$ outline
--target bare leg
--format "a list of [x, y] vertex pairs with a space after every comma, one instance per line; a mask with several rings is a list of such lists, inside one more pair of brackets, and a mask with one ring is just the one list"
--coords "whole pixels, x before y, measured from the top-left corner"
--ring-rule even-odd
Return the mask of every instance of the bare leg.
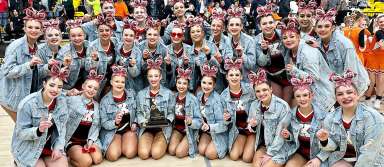
[[177, 130], [173, 130], [170, 140], [169, 146], [168, 147], [168, 151], [170, 155], [174, 156], [176, 153], [176, 149], [179, 144], [183, 138], [183, 135], [179, 132]]
[[286, 167], [300, 167], [304, 166], [307, 162], [307, 161], [304, 157], [297, 153], [295, 153], [290, 160], [289, 159], [285, 166]]
[[167, 142], [165, 137], [162, 131], [158, 132], [157, 132], [153, 140], [153, 142], [151, 150], [152, 158], [156, 160], [161, 158], [165, 155], [167, 148]]
[[73, 166], [78, 167], [88, 167], [92, 165], [92, 159], [89, 153], [83, 153], [82, 151], [83, 147], [79, 145], [73, 145], [68, 151], [68, 157], [70, 158], [70, 162]]
[[255, 150], [254, 152], [255, 144], [255, 135], [253, 134], [248, 136], [247, 137], [244, 149], [243, 156], [242, 158], [244, 162], [249, 163], [251, 163], [254, 156]]
[[122, 138], [122, 154], [126, 156], [128, 159], [132, 159], [133, 158], [137, 155], [138, 145], [138, 141], [136, 133], [137, 132], [129, 131], [125, 133]]
[[180, 158], [184, 158], [184, 157], [188, 156], [189, 152], [188, 153], [189, 149], [189, 145], [187, 136], [185, 135], [179, 144], [176, 149], [176, 157]]
[[142, 159], [144, 160], [149, 158], [150, 156], [152, 144], [154, 137], [151, 133], [148, 132], [144, 132], [139, 139], [138, 156]]
[[208, 134], [204, 133], [202, 133], [200, 137], [199, 143], [198, 146], [199, 154], [203, 156], [205, 156], [205, 153], [209, 143], [210, 143], [211, 139], [211, 138]]
[[16, 122], [17, 114], [17, 113], [8, 108], [4, 106], [1, 106], [11, 118], [14, 122]]
[[106, 159], [110, 161], [115, 161], [119, 159], [121, 155], [121, 142], [122, 144], [121, 140], [122, 136], [118, 134], [115, 134], [113, 139], [107, 150], [106, 155]]
[[231, 150], [229, 154], [230, 159], [234, 161], [237, 161], [242, 154], [243, 154], [244, 146], [246, 142], [246, 136], [240, 134], [236, 137], [235, 141], [232, 146]]

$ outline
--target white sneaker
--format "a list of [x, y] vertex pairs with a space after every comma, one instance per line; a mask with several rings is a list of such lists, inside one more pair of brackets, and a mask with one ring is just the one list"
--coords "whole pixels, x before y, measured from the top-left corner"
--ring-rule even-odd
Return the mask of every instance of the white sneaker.
[[373, 103], [373, 107], [377, 109], [380, 109], [381, 105], [381, 100], [376, 99]]

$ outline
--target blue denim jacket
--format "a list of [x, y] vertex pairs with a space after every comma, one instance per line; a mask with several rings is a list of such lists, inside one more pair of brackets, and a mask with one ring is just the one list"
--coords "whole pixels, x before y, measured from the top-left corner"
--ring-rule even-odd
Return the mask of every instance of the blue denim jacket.
[[[329, 77], [332, 72], [331, 71], [319, 50], [310, 46], [301, 39], [299, 46], [296, 57], [296, 61], [295, 65], [289, 75], [293, 75], [297, 77], [303, 77], [312, 76], [315, 82], [311, 86], [312, 92], [313, 90], [314, 96], [313, 103], [323, 111], [330, 111], [334, 104], [335, 104], [336, 100], [334, 92], [334, 87], [331, 81], [329, 81]], [[291, 54], [291, 50], [287, 49], [285, 51], [285, 63], [290, 65]]]
[[248, 116], [249, 114], [249, 109], [251, 104], [255, 99], [255, 93], [252, 87], [248, 84], [242, 83], [241, 86], [242, 94], [240, 98], [239, 102], [235, 101], [233, 101], [230, 95], [230, 92], [229, 87], [224, 90], [221, 94], [222, 100], [224, 98], [227, 111], [231, 114], [231, 120], [226, 123], [230, 125], [228, 127], [229, 129], [228, 150], [230, 151], [234, 142], [239, 134], [238, 127], [236, 127], [236, 111], [239, 106], [240, 106], [244, 107], [245, 113], [246, 111]]
[[[160, 86], [160, 89], [155, 101], [156, 101], [156, 105], [159, 111], [163, 113], [166, 118], [169, 122], [173, 122], [175, 117], [175, 113], [174, 113], [176, 101], [176, 99], [172, 91], [171, 91], [163, 86]], [[150, 117], [151, 108], [150, 103], [151, 99], [150, 94], [150, 87], [146, 87], [146, 88], [140, 91], [137, 96], [137, 119], [139, 124], [141, 125], [144, 123], [149, 121]], [[172, 126], [169, 126], [162, 128], [163, 133], [168, 144], [170, 139], [172, 131]], [[139, 135], [140, 136], [142, 135], [146, 128], [142, 127], [140, 130]]]
[[332, 35], [331, 39], [329, 43], [329, 47], [328, 51], [324, 51], [323, 45], [321, 39], [318, 40], [319, 45], [324, 57], [328, 64], [328, 65], [332, 71], [338, 74], [342, 74], [348, 69], [350, 69], [358, 75], [353, 79], [353, 82], [357, 88], [359, 95], [362, 95], [367, 89], [370, 83], [369, 77], [367, 72], [357, 55], [354, 46], [351, 41], [340, 32], [340, 30], [335, 30]]
[[[92, 41], [91, 42], [97, 39], [98, 38], [98, 34], [97, 25], [92, 21], [85, 23], [81, 26], [88, 38], [88, 41]], [[114, 21], [116, 25], [116, 30], [113, 31], [113, 35], [111, 35], [119, 40], [117, 41], [121, 41], [122, 37], [123, 28], [124, 24], [122, 21], [118, 21], [116, 20]]]
[[[356, 109], [355, 116], [351, 123], [350, 132], [352, 142], [356, 151], [357, 162], [356, 162], [355, 166], [359, 167], [361, 166], [378, 167], [384, 165], [384, 141], [383, 143], [384, 135], [383, 128], [384, 124], [384, 120], [383, 116], [379, 114], [379, 112], [363, 104], [359, 103]], [[327, 116], [324, 121], [324, 127], [329, 131], [329, 135], [328, 142], [326, 146], [319, 144], [322, 151], [322, 160], [326, 160], [328, 157], [329, 164], [332, 165], [339, 160], [341, 160], [343, 157], [347, 148], [347, 134], [343, 126], [342, 119], [342, 108], [340, 107], [333, 112], [330, 112]]]
[[[312, 104], [314, 116], [311, 122], [311, 126], [309, 130], [308, 131], [310, 134], [310, 159], [312, 159], [318, 157], [320, 158], [321, 156], [320, 152], [320, 148], [318, 144], [319, 142], [318, 138], [316, 136], [316, 132], [321, 129], [321, 125], [323, 122], [328, 113], [327, 111], [322, 110], [318, 107]], [[289, 146], [294, 147], [290, 150], [294, 151], [298, 151], [296, 150], [298, 149], [300, 144], [299, 140], [299, 136], [301, 128], [300, 125], [300, 121], [298, 120], [296, 115], [297, 111], [297, 107], [294, 107], [291, 111], [290, 113], [292, 118], [291, 123], [290, 129], [291, 135], [293, 135], [294, 144]], [[327, 167], [329, 166], [327, 162], [327, 161], [321, 163], [321, 167]]]
[[[254, 39], [250, 36], [242, 32], [240, 34], [240, 44], [243, 50], [243, 54], [242, 52], [243, 58], [243, 69], [242, 73], [243, 75], [243, 80], [244, 82], [248, 82], [248, 75], [250, 72], [251, 71], [257, 71], [258, 67], [258, 62], [257, 58], [258, 56], [256, 51], [256, 47]], [[230, 34], [228, 37], [229, 39], [227, 45], [231, 47], [232, 47], [232, 38]], [[234, 53], [236, 48], [232, 48]]]
[[[116, 103], [113, 99], [112, 91], [110, 91], [103, 97], [100, 103], [100, 115], [101, 125], [100, 134], [99, 138], [102, 146], [102, 150], [104, 154], [105, 154], [111, 143], [117, 130], [115, 124], [115, 119], [116, 115], [120, 110]], [[126, 99], [124, 103], [126, 104], [130, 113], [130, 126], [131, 124], [137, 122], [136, 115], [136, 94], [133, 89], [127, 89], [129, 90], [125, 90], [126, 95]]]
[[[171, 62], [171, 69], [169, 70], [166, 69], [166, 64], [164, 59], [169, 52], [166, 45], [159, 41], [157, 44], [155, 53], [153, 54], [155, 55], [150, 55], [150, 57], [151, 58], [155, 59], [160, 56], [162, 56], [163, 61], [162, 68], [162, 77], [161, 84], [166, 87], [168, 88], [172, 88], [170, 87], [171, 83], [171, 79], [175, 76], [172, 75], [175, 75], [175, 69], [176, 67]], [[141, 88], [140, 90], [149, 85], [147, 79], [146, 75], [147, 71], [147, 64], [145, 60], [142, 60], [141, 63], [141, 75], [138, 77], [140, 78], [144, 81], [141, 81], [144, 83]], [[148, 49], [148, 43], [146, 39], [138, 44], [138, 46], [143, 53], [145, 49]], [[153, 57], [151, 57], [151, 56], [155, 56]]]
[[[17, 119], [12, 139], [12, 148], [11, 152], [16, 162], [17, 166], [34, 167], [40, 157], [43, 149], [46, 143], [47, 135], [47, 131], [43, 132], [41, 136], [37, 136], [38, 127], [43, 115], [48, 116], [48, 108], [44, 105], [42, 97], [42, 90], [31, 94], [24, 98], [20, 103], [17, 110], [18, 110]], [[65, 143], [66, 125], [68, 117], [67, 106], [66, 99], [62, 96], [60, 96], [55, 99], [57, 100], [55, 108], [52, 114], [52, 121], [55, 123], [56, 127], [53, 132], [52, 136], [52, 150], [64, 150]]]
[[[126, 89], [134, 89], [136, 93], [137, 92], [140, 91], [142, 87], [139, 85], [142, 85], [142, 79], [137, 76], [139, 76], [141, 72], [142, 58], [142, 52], [135, 44], [133, 47], [130, 54], [129, 58], [124, 58], [121, 53], [120, 51], [123, 46], [123, 43], [121, 43], [117, 48], [117, 57], [116, 61], [119, 65], [120, 64], [122, 63], [127, 69], [128, 74], [126, 78], [126, 86], [125, 84]], [[134, 58], [136, 61], [136, 65], [135, 65], [131, 67], [129, 64], [131, 58]]]
[[289, 127], [291, 121], [290, 108], [288, 104], [283, 100], [272, 94], [272, 98], [270, 104], [269, 109], [263, 113], [261, 111], [261, 101], [257, 100], [253, 101], [251, 105], [249, 115], [250, 113], [249, 119], [255, 118], [257, 122], [255, 149], [256, 151], [260, 143], [259, 139], [260, 137], [261, 123], [263, 124], [264, 130], [264, 138], [265, 144], [267, 151], [266, 153], [271, 156], [273, 161], [279, 164], [284, 164], [292, 154], [294, 151], [289, 141], [284, 139], [280, 134], [284, 127]]
[[[75, 85], [80, 75], [84, 75], [85, 74], [80, 74], [80, 70], [81, 68], [85, 68], [85, 58], [82, 58], [78, 57], [77, 53], [72, 43], [69, 43], [64, 46], [59, 50], [57, 58], [60, 62], [63, 62], [65, 56], [67, 55], [71, 55], [72, 59], [72, 61], [70, 67], [70, 73], [66, 83], [64, 83], [64, 88], [68, 90], [73, 88]], [[84, 48], [82, 49], [87, 49], [89, 45], [89, 43], [88, 41], [84, 41]]]
[[[256, 50], [257, 60], [258, 65], [262, 67], [269, 65], [271, 63], [270, 56], [271, 54], [269, 50], [268, 49], [267, 54], [264, 54], [264, 53], [261, 47], [261, 41], [263, 40], [264, 36], [262, 32], [255, 37], [254, 41], [256, 46], [255, 45]], [[281, 42], [279, 46], [279, 50], [283, 53], [284, 53], [284, 49], [285, 49], [282, 43], [282, 41], [279, 42]], [[280, 30], [275, 30], [275, 35], [279, 37], [279, 39], [281, 39], [281, 35]]]
[[[184, 108], [186, 116], [188, 116], [192, 118], [192, 123], [190, 126], [186, 126], [186, 132], [188, 140], [189, 146], [189, 155], [190, 157], [194, 157], [197, 151], [197, 145], [199, 129], [200, 129], [202, 123], [201, 120], [202, 119], [199, 108], [199, 104], [197, 98], [192, 94], [188, 92], [187, 91], [186, 98], [186, 99]], [[175, 97], [179, 96], [176, 92]]]
[[[169, 24], [164, 31], [164, 35], [162, 36], [162, 40], [164, 43], [165, 44], [170, 44], [171, 42], [171, 40], [170, 35], [174, 27], [174, 21], [173, 21], [169, 23]], [[212, 32], [211, 33], [211, 28], [210, 24], [206, 21], [204, 21], [203, 24], [203, 29], [205, 33], [206, 40], [207, 38], [207, 37], [211, 36]], [[191, 38], [189, 32], [190, 31], [185, 31], [184, 36], [185, 36], [185, 40], [190, 40]], [[189, 29], [188, 27], [187, 29]]]
[[[217, 92], [213, 91], [208, 98], [208, 100], [205, 105], [205, 113], [208, 126], [209, 125], [210, 129], [209, 133], [211, 136], [216, 148], [218, 156], [220, 159], [224, 158], [227, 152], [228, 146], [228, 131], [227, 133], [228, 128], [226, 123], [224, 121], [223, 117], [224, 111], [226, 106], [224, 101]], [[200, 91], [200, 92], [197, 93], [197, 97], [200, 104], [201, 104], [201, 100], [204, 93]], [[201, 110], [200, 108], [200, 112], [202, 112]]]
[[[184, 61], [183, 55], [188, 56], [189, 60], [190, 60], [187, 66], [190, 67], [191, 67], [193, 63], [191, 60], [191, 52], [192, 50], [190, 45], [183, 43], [183, 54], [181, 57], [177, 58], [175, 52], [174, 54], [173, 44], [167, 45], [167, 49], [169, 50], [169, 54], [171, 57], [173, 66], [177, 69], [178, 67], [182, 67], [184, 68], [185, 64], [184, 66], [183, 59]], [[172, 74], [172, 78], [170, 81], [170, 88], [174, 88], [176, 85], [177, 73], [175, 69], [174, 74]], [[193, 91], [192, 88], [192, 84], [190, 81], [188, 88]]]
[[[28, 45], [26, 36], [18, 39], [9, 44], [5, 51], [4, 64], [0, 68], [0, 84], [2, 89], [0, 92], [0, 104], [16, 112], [17, 106], [22, 99], [26, 96], [30, 94], [32, 81], [32, 70], [29, 65], [29, 63], [32, 57], [29, 53]], [[48, 66], [41, 65], [37, 65], [38, 71], [39, 72], [38, 76], [44, 77], [48, 71]]]
[[[90, 101], [90, 100], [81, 95], [77, 96], [72, 96], [66, 97], [67, 101], [68, 110], [69, 118], [70, 121], [67, 122], [66, 127], [67, 131], [66, 132], [66, 146], [78, 127], [81, 121], [87, 113], [88, 111], [86, 107], [86, 106]], [[93, 101], [94, 106], [92, 120], [92, 124], [88, 134], [88, 140], [91, 140], [96, 143], [98, 140], [100, 129], [101, 128], [100, 121], [99, 104], [95, 101]], [[101, 148], [101, 145], [98, 146]]]

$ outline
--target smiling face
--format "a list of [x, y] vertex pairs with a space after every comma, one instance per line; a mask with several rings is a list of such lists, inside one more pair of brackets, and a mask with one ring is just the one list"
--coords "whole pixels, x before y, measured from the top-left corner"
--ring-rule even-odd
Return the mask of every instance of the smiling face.
[[37, 40], [42, 34], [42, 27], [41, 23], [35, 20], [27, 20], [25, 23], [24, 30], [28, 39]]
[[311, 106], [311, 103], [313, 98], [313, 94], [310, 90], [306, 89], [299, 89], [294, 92], [294, 98], [296, 101], [298, 106], [302, 108], [307, 108]]
[[276, 22], [270, 14], [269, 16], [263, 17], [260, 18], [260, 27], [263, 33], [263, 34], [268, 35], [269, 35], [273, 34], [276, 28], [277, 24]]
[[45, 39], [47, 40], [47, 44], [51, 46], [59, 46], [62, 40], [62, 36], [60, 31], [56, 29], [52, 28], [50, 28], [46, 30], [45, 35]]
[[160, 38], [159, 32], [153, 28], [149, 28], [146, 33], [146, 37], [149, 45], [157, 45], [158, 42]]
[[232, 86], [236, 86], [241, 84], [240, 83], [242, 79], [242, 75], [240, 70], [236, 69], [232, 69], [228, 71], [226, 77], [227, 80], [230, 87]]
[[319, 20], [316, 25], [316, 29], [315, 30], [318, 36], [322, 39], [327, 39], [331, 38], [331, 36], [334, 30], [335, 30], [335, 26], [333, 25], [331, 21], [325, 20]]
[[198, 42], [203, 40], [204, 36], [204, 32], [201, 26], [193, 26], [192, 28], [191, 26], [190, 32], [191, 38], [193, 42]]
[[43, 94], [47, 97], [52, 100], [60, 95], [63, 88], [63, 81], [60, 79], [56, 77], [52, 77], [43, 83], [43, 85], [44, 89]]
[[177, 91], [181, 94], [185, 94], [188, 90], [188, 83], [189, 83], [187, 79], [183, 78], [179, 78], [178, 80], [177, 78], [176, 85]]
[[233, 36], [236, 36], [240, 34], [243, 28], [243, 26], [242, 22], [240, 18], [231, 18], [228, 23], [228, 29], [229, 33]]
[[215, 86], [215, 82], [213, 78], [212, 77], [204, 76], [201, 81], [201, 88], [204, 94], [209, 94], [214, 90]]
[[254, 86], [255, 90], [255, 92], [257, 99], [261, 101], [262, 102], [268, 102], [272, 97], [272, 88], [266, 83], [261, 83], [263, 84], [256, 85]]
[[138, 22], [144, 22], [147, 18], [147, 14], [146, 9], [141, 7], [136, 7], [138, 8], [134, 8], [134, 12], [133, 15], [134, 19]]
[[134, 42], [135, 38], [135, 34], [133, 30], [131, 29], [124, 29], [123, 34], [123, 41], [125, 45], [132, 45]]
[[116, 75], [118, 76], [112, 76], [110, 83], [111, 83], [112, 89], [115, 92], [119, 92], [119, 93], [124, 91], [125, 87], [125, 78], [124, 76], [120, 76]]
[[173, 7], [173, 11], [175, 16], [178, 18], [183, 17], [185, 13], [185, 8], [184, 4], [180, 2], [176, 2]]
[[214, 19], [213, 21], [212, 19], [211, 28], [214, 36], [218, 36], [222, 34], [220, 33], [222, 33], [224, 29], [224, 25], [222, 21], [218, 19]]
[[282, 38], [284, 46], [289, 49], [298, 48], [300, 40], [300, 34], [298, 34], [294, 32], [285, 32], [287, 33], [283, 33]]
[[336, 88], [336, 101], [339, 103], [342, 108], [346, 109], [350, 109], [356, 106], [358, 102], [358, 95], [356, 89], [352, 86], [340, 86]]
[[111, 37], [112, 33], [112, 31], [110, 27], [106, 25], [101, 25], [98, 27], [99, 37], [100, 39], [104, 41], [109, 41]]
[[156, 88], [156, 87], [160, 86], [160, 82], [162, 78], [161, 73], [159, 69], [149, 69], [147, 73], [147, 78], [149, 83], [152, 88]]
[[104, 2], [102, 6], [102, 12], [108, 16], [113, 17], [115, 16], [115, 11], [113, 3], [105, 2]]
[[89, 99], [91, 99], [97, 95], [97, 92], [99, 88], [99, 83], [97, 81], [93, 80], [87, 80], [83, 83], [82, 87], [83, 91], [83, 96]]
[[312, 26], [313, 24], [312, 25], [313, 16], [312, 12], [308, 10], [305, 10], [301, 12], [298, 15], [298, 20], [300, 27], [304, 29]]
[[184, 38], [184, 34], [182, 29], [180, 28], [173, 28], [170, 37], [171, 35], [171, 39], [172, 43], [177, 44], [179, 44], [183, 42]]
[[81, 30], [83, 29], [79, 27], [77, 28], [72, 29], [69, 31], [69, 35], [70, 41], [74, 44], [72, 45], [79, 46], [83, 45], [85, 38], [85, 34], [83, 30]]

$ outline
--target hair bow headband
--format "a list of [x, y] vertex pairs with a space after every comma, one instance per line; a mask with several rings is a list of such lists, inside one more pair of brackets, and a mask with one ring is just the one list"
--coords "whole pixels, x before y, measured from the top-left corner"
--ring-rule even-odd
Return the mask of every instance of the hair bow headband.
[[43, 27], [44, 30], [46, 31], [51, 28], [54, 29], [60, 30], [59, 24], [60, 26], [60, 21], [57, 19], [51, 19], [46, 21], [45, 21], [42, 23]]
[[189, 27], [198, 26], [203, 26], [203, 23], [204, 19], [200, 17], [196, 16], [198, 17], [189, 16], [191, 17], [187, 18], [187, 22]]
[[177, 28], [179, 28], [183, 30], [184, 30], [187, 25], [184, 23], [182, 23], [176, 20], [173, 21], [174, 26], [172, 27]]
[[147, 0], [134, 0], [131, 4], [132, 7], [137, 8], [141, 7], [142, 8], [146, 8], [147, 4], [148, 4]]
[[59, 65], [55, 64], [52, 64], [51, 67], [50, 74], [49, 72], [50, 77], [57, 78], [58, 78], [66, 82], [67, 82], [67, 79], [69, 75], [69, 71], [67, 67], [66, 69], [65, 67], [60, 69]]
[[26, 15], [23, 19], [26, 20], [36, 20], [41, 22], [45, 20], [46, 14], [44, 10], [42, 10], [38, 11], [34, 9], [31, 7], [24, 9], [25, 16]]
[[310, 12], [314, 12], [314, 11], [317, 7], [317, 2], [315, 0], [311, 0], [306, 4], [304, 0], [300, 0], [298, 3], [298, 13], [305, 12], [303, 11], [309, 10]]
[[208, 64], [204, 64], [202, 67], [201, 72], [203, 76], [206, 76], [216, 78], [216, 74], [218, 71], [217, 67], [215, 66], [209, 66]]
[[272, 15], [273, 13], [274, 7], [275, 9], [275, 4], [271, 3], [266, 4], [268, 5], [262, 6], [257, 7], [257, 14], [258, 14], [257, 18], [264, 17], [269, 16], [267, 15]]
[[76, 28], [81, 27], [82, 23], [82, 19], [77, 19], [75, 20], [68, 20], [66, 23], [67, 28], [72, 29]]
[[174, 5], [175, 4], [179, 2], [183, 4], [184, 4], [184, 0], [169, 0], [169, 3]]
[[147, 28], [152, 28], [158, 30], [160, 29], [161, 25], [161, 21], [156, 19], [154, 19], [150, 17], [148, 17], [146, 24], [147, 22]]
[[255, 73], [251, 71], [251, 72], [248, 76], [249, 82], [250, 80], [251, 84], [255, 85], [259, 85], [263, 83], [266, 83], [267, 82], [267, 78], [266, 71], [263, 69], [259, 69], [257, 73]]
[[125, 68], [124, 67], [124, 66], [113, 65], [111, 68], [112, 70], [112, 76], [121, 76], [125, 77], [127, 76], [127, 72]]
[[134, 31], [136, 31], [138, 26], [138, 22], [134, 20], [130, 19], [125, 19], [123, 20], [124, 24], [124, 29], [130, 29]]
[[357, 74], [352, 71], [351, 69], [347, 69], [344, 74], [340, 75], [336, 74], [337, 73], [332, 73], [330, 76], [330, 81], [334, 82], [336, 88], [342, 86], [350, 86], [352, 85], [352, 81], [353, 79]]
[[299, 24], [296, 18], [292, 17], [293, 18], [289, 18], [286, 24], [282, 22], [280, 22], [281, 30], [283, 35], [284, 34], [290, 32], [299, 33]]
[[290, 81], [293, 86], [293, 90], [295, 91], [300, 89], [301, 90], [306, 90], [304, 89], [311, 90], [310, 86], [311, 86], [313, 82], [313, 78], [310, 76], [305, 77], [301, 78], [302, 79], [295, 77], [297, 76], [292, 76], [291, 80]]
[[150, 59], [147, 60], [147, 69], [157, 69], [161, 70], [162, 60], [161, 56], [160, 58], [159, 56], [156, 60]]
[[244, 13], [244, 9], [239, 7], [238, 7], [233, 6], [227, 10], [228, 17], [231, 18], [242, 18], [242, 17]]
[[189, 80], [191, 79], [191, 75], [192, 71], [191, 68], [188, 67], [187, 69], [183, 69], [180, 67], [178, 68], [177, 69], [178, 74], [177, 78], [183, 78]]
[[91, 69], [87, 78], [89, 80], [94, 80], [98, 82], [102, 81], [104, 78], [104, 76], [102, 75], [98, 75], [96, 69], [92, 68], [94, 69]]
[[239, 69], [237, 70], [242, 69], [242, 63], [243, 63], [242, 59], [237, 59], [233, 61], [232, 59], [228, 58], [225, 61], [225, 62], [224, 66], [225, 70], [237, 69]]
[[316, 12], [316, 17], [318, 21], [323, 20], [329, 21], [333, 23], [335, 22], [335, 17], [337, 13], [337, 10], [334, 8], [331, 9], [326, 12], [322, 9], [317, 9]]
[[215, 20], [220, 20], [224, 22], [225, 20], [226, 12], [222, 10], [217, 10], [219, 9], [214, 8], [212, 12], [211, 19], [213, 20], [217, 19]]

